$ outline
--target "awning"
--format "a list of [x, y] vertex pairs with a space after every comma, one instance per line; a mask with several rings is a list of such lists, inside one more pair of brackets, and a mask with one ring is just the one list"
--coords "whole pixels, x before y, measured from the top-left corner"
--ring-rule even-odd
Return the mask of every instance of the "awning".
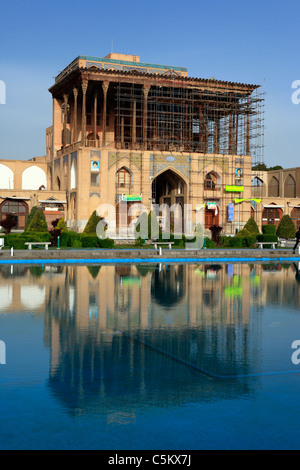
[[15, 201], [19, 200], [23, 201], [26, 200], [30, 200], [30, 198], [26, 197], [10, 196], [0, 196], [1, 200], [2, 199], [17, 200]]
[[67, 202], [67, 201], [51, 200], [40, 200], [37, 202], [41, 203], [50, 204], [66, 204]]
[[269, 208], [273, 209], [272, 208], [276, 209], [277, 208], [281, 208], [281, 209], [285, 208], [285, 205], [277, 205], [271, 204], [269, 205], [263, 205], [264, 208]]

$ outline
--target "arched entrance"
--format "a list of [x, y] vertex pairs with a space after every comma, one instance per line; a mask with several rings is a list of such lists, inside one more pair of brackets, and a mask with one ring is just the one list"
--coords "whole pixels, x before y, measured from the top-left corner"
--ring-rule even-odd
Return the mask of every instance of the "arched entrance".
[[211, 226], [215, 225], [219, 226], [219, 206], [217, 202], [211, 201], [213, 202], [206, 202], [205, 207], [205, 228], [209, 229]]
[[264, 209], [262, 215], [262, 225], [275, 225], [277, 228], [282, 217], [282, 209], [280, 208], [274, 207], [274, 209], [271, 205], [265, 208]]
[[[168, 169], [155, 178], [152, 183], [152, 201], [159, 206], [165, 205], [174, 209], [170, 213], [170, 230], [171, 232], [181, 227], [181, 231], [184, 232], [184, 206], [187, 201], [187, 185], [182, 177], [180, 176], [172, 170]], [[164, 215], [162, 209], [158, 215], [160, 216], [162, 226], [164, 228], [166, 215]]]
[[17, 226], [14, 227], [14, 229], [21, 230], [25, 229], [26, 219], [29, 211], [27, 203], [22, 200], [14, 199], [6, 199], [0, 206], [0, 220], [5, 220], [8, 215], [12, 215], [17, 223]]

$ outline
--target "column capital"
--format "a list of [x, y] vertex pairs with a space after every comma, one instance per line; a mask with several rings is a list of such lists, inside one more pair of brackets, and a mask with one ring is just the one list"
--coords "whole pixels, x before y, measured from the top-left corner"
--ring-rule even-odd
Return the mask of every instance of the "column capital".
[[68, 103], [68, 99], [69, 95], [67, 94], [63, 94], [64, 103], [67, 104]]
[[74, 87], [73, 88], [73, 93], [74, 97], [76, 97], [77, 99], [78, 93], [78, 88]]
[[86, 93], [88, 86], [88, 81], [83, 81], [81, 85], [82, 87], [83, 94], [87, 94]]
[[108, 90], [109, 85], [109, 81], [105, 81], [102, 83], [102, 87], [104, 94], [106, 94]]
[[149, 92], [151, 87], [151, 85], [144, 85], [143, 87], [144, 99], [147, 99], [148, 97]]

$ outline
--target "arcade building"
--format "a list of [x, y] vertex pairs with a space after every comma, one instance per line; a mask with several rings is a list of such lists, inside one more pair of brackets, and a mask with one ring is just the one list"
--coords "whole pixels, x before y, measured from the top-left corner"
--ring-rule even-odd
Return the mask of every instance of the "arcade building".
[[[152, 204], [174, 206], [173, 216], [184, 220], [186, 203], [190, 205], [194, 222], [199, 210], [203, 209], [206, 231], [213, 224], [222, 225], [224, 234], [235, 234], [253, 214], [259, 226], [264, 223], [276, 223], [283, 214], [298, 209], [296, 224], [300, 223], [300, 207], [297, 197], [300, 193], [300, 168], [288, 171], [289, 184], [294, 180], [294, 189], [289, 192], [287, 202], [284, 190], [269, 190], [275, 185], [269, 174], [252, 171], [252, 166], [261, 161], [264, 98], [259, 86], [255, 85], [188, 77], [187, 69], [182, 67], [142, 63], [139, 56], [112, 53], [104, 57], [79, 56], [58, 75], [49, 90], [52, 96], [53, 108], [52, 125], [46, 129], [46, 155], [26, 161], [0, 160], [0, 219], [14, 213], [20, 231], [24, 228], [27, 215], [34, 205], [42, 205], [50, 226], [53, 219], [64, 217], [69, 228], [78, 231], [83, 230], [92, 212], [105, 204], [111, 204], [115, 209], [116, 217], [111, 217], [111, 237], [117, 237], [126, 230], [132, 220], [129, 209], [136, 204], [143, 204], [150, 212]], [[287, 184], [283, 176], [274, 176], [280, 186]], [[99, 214], [109, 220], [111, 216], [105, 209], [99, 209]]]

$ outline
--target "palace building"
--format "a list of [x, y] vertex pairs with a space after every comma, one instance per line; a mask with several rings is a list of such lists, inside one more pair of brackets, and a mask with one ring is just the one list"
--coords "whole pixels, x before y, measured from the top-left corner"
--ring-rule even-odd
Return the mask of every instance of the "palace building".
[[[48, 222], [63, 215], [70, 229], [82, 231], [93, 210], [110, 221], [111, 235], [116, 237], [131, 224], [134, 206], [142, 204], [149, 212], [153, 204], [172, 207], [173, 222], [184, 221], [186, 204], [190, 205], [193, 220], [197, 220], [197, 211], [203, 210], [206, 230], [213, 224], [221, 225], [225, 234], [235, 234], [253, 214], [259, 226], [265, 221], [264, 200], [269, 205], [284, 206], [284, 195], [270, 192], [269, 174], [252, 172], [252, 165], [261, 162], [261, 150], [263, 146], [263, 118], [264, 98], [259, 86], [255, 85], [189, 77], [185, 67], [141, 63], [139, 56], [112, 53], [104, 57], [79, 56], [58, 75], [49, 90], [53, 101], [53, 123], [46, 131], [46, 156], [26, 161], [0, 160], [0, 218], [12, 212], [17, 217], [20, 231], [24, 227], [26, 216], [33, 205], [43, 206]], [[300, 193], [299, 171], [294, 169], [291, 175], [295, 182], [295, 194], [290, 196], [290, 207], [297, 206], [296, 195]], [[115, 216], [103, 207], [109, 203], [115, 210]], [[296, 183], [298, 177], [299, 189]]]

